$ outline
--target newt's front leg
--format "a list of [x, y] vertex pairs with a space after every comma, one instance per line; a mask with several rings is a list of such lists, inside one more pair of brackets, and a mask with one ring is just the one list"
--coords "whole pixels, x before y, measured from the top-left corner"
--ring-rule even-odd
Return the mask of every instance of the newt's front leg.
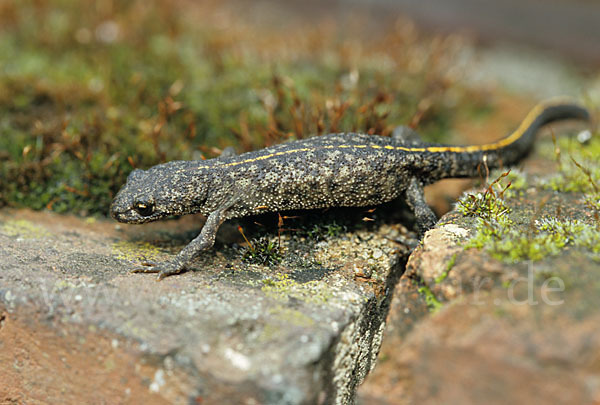
[[158, 273], [157, 282], [168, 276], [180, 273], [185, 270], [186, 266], [202, 251], [211, 248], [214, 244], [217, 231], [219, 227], [225, 219], [225, 215], [229, 206], [215, 211], [209, 215], [199, 235], [194, 239], [181, 251], [172, 259], [166, 262], [160, 263], [141, 263], [146, 267], [136, 268], [131, 273]]

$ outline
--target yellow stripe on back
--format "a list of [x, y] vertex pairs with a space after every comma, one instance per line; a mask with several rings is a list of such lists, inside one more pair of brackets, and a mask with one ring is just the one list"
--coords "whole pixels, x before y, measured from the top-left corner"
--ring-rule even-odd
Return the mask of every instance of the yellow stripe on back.
[[[273, 157], [287, 155], [295, 153], [308, 152], [326, 149], [347, 149], [351, 148], [358, 149], [378, 149], [395, 150], [409, 152], [420, 152], [443, 153], [447, 152], [460, 153], [468, 153], [495, 150], [505, 147], [519, 140], [527, 131], [546, 108], [567, 103], [572, 103], [572, 100], [567, 98], [554, 98], [538, 104], [526, 116], [517, 129], [508, 136], [498, 141], [491, 143], [479, 145], [453, 146], [434, 146], [410, 147], [389, 145], [361, 144], [324, 145], [286, 150], [272, 153], [239, 161], [218, 165], [218, 167], [230, 167], [265, 160]], [[196, 169], [206, 169], [212, 166], [201, 166]]]

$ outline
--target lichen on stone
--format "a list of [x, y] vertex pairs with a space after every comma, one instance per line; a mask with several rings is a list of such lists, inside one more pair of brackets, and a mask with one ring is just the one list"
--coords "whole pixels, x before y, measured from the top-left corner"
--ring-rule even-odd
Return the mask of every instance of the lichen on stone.
[[142, 260], [147, 261], [151, 261], [159, 259], [161, 255], [161, 252], [159, 248], [147, 242], [131, 242], [122, 240], [118, 242], [113, 243], [112, 247], [113, 255], [118, 259], [130, 261], [138, 261]]
[[50, 232], [45, 228], [41, 226], [35, 224], [27, 220], [21, 219], [16, 220], [9, 220], [0, 226], [0, 233], [12, 237], [17, 237], [25, 239], [32, 239], [43, 238], [49, 236]]

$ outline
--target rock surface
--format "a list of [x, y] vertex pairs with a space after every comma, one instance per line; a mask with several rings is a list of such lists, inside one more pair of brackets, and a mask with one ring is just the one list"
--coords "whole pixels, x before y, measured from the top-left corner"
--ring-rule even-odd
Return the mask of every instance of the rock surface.
[[221, 244], [197, 260], [194, 270], [156, 282], [154, 275], [128, 273], [139, 260], [160, 260], [177, 251], [197, 232], [198, 224], [190, 217], [136, 227], [39, 212], [4, 210], [0, 214], [0, 403], [46, 402], [74, 403], [92, 398], [99, 403], [234, 403], [257, 404], [352, 403], [356, 388], [375, 364], [391, 294], [404, 266], [402, 257], [407, 250], [395, 241], [403, 230], [394, 225], [367, 223], [359, 229], [315, 242], [308, 238], [283, 235], [284, 257], [295, 259], [295, 266], [282, 265], [270, 267], [242, 263], [239, 250], [230, 243]]
[[[436, 228], [428, 232], [423, 242], [410, 257], [393, 299], [378, 366], [361, 388], [359, 397], [364, 404], [517, 403], [592, 404], [600, 402], [600, 298], [598, 243], [600, 236], [597, 208], [590, 207], [589, 193], [549, 191], [540, 186], [556, 169], [550, 162], [536, 158], [527, 162], [528, 184], [506, 200], [510, 209], [508, 227], [522, 238], [504, 253], [486, 249], [466, 248], [468, 241], [477, 235], [477, 221], [454, 210], [442, 218]], [[558, 238], [550, 237], [539, 245], [533, 242], [544, 235], [541, 224], [559, 220]], [[521, 249], [536, 254], [541, 251], [536, 260], [510, 260]], [[555, 250], [547, 247], [554, 242], [561, 248]], [[499, 246], [509, 241], [509, 237], [498, 242]]]
[[[431, 316], [427, 316], [427, 304], [423, 297], [407, 302], [407, 295], [419, 297], [414, 279], [425, 268], [420, 266], [425, 262], [445, 270], [453, 254], [451, 249], [429, 249], [428, 240], [409, 262], [407, 273], [402, 278], [393, 302], [379, 365], [362, 390], [364, 403], [371, 403], [366, 399], [378, 398], [387, 404], [410, 403], [491, 403], [496, 404], [532, 402], [570, 404], [596, 403], [600, 398], [600, 327], [598, 262], [573, 251], [559, 257], [538, 262], [513, 265], [502, 264], [477, 251], [460, 253], [447, 278], [437, 283], [426, 284], [438, 300], [450, 303]], [[446, 232], [443, 227], [430, 232], [430, 240]]]

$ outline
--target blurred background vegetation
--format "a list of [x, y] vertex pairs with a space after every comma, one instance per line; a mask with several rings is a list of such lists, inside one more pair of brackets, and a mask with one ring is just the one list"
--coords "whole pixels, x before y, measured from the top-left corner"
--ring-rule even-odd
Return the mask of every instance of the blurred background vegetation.
[[144, 168], [168, 160], [211, 158], [230, 144], [240, 153], [289, 139], [326, 133], [358, 131], [388, 135], [397, 124], [408, 124], [418, 129], [428, 140], [443, 141], [458, 108], [477, 114], [486, 114], [475, 91], [460, 87], [455, 80], [461, 73], [456, 67], [462, 39], [455, 36], [425, 36], [404, 20], [378, 31], [365, 30], [359, 17], [341, 24], [330, 18], [316, 16], [274, 24], [269, 20], [248, 22], [244, 8], [237, 2], [148, 0], [123, 2], [108, 0], [2, 0], [0, 8], [0, 206], [22, 206], [88, 215], [105, 215], [113, 197], [134, 167]]

